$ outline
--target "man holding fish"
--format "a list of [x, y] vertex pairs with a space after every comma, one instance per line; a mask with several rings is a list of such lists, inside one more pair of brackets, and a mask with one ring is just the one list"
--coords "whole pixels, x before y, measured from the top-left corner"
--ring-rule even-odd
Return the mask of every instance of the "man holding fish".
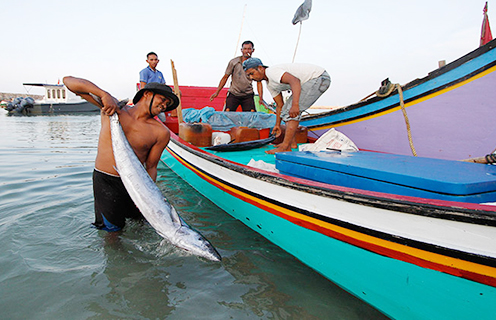
[[134, 106], [121, 106], [117, 99], [88, 80], [72, 77], [64, 77], [64, 83], [68, 89], [101, 108], [101, 125], [95, 169], [93, 173], [93, 183], [95, 206], [95, 227], [108, 231], [118, 231], [124, 227], [126, 218], [142, 219], [144, 217], [157, 232], [172, 244], [186, 251], [213, 261], [220, 261], [221, 257], [212, 245], [200, 234], [191, 228], [180, 218], [175, 209], [163, 196], [155, 183], [157, 176], [157, 166], [161, 156], [170, 139], [170, 134], [167, 128], [155, 118], [159, 113], [174, 110], [179, 104], [179, 100], [170, 87], [159, 83], [147, 83], [144, 88], [137, 92], [133, 100]]
[[116, 112], [119, 114], [119, 120], [128, 140], [140, 161], [144, 164], [149, 175], [155, 182], [157, 175], [157, 166], [161, 155], [169, 141], [170, 134], [167, 128], [153, 118], [163, 111], [169, 111], [175, 109], [178, 105], [178, 98], [167, 85], [156, 83], [147, 84], [144, 88], [137, 92], [133, 100], [135, 107], [125, 106], [119, 110], [117, 99], [88, 80], [72, 77], [65, 77], [63, 81], [67, 88], [87, 100], [100, 106], [99, 102], [90, 95], [84, 93], [90, 93], [97, 97], [101, 100], [102, 115], [101, 120], [101, 128], [98, 145], [98, 149], [93, 176], [93, 183], [95, 203], [95, 221], [93, 225], [99, 229], [110, 231], [118, 231], [124, 227], [126, 218], [143, 219], [142, 215], [129, 196], [116, 170], [116, 165], [112, 148], [109, 117]]

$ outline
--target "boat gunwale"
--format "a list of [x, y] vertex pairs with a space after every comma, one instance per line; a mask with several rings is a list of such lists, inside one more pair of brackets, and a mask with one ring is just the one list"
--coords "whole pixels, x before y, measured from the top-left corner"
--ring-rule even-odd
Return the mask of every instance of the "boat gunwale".
[[[252, 177], [262, 183], [273, 183], [285, 188], [313, 181], [297, 178], [298, 181], [286, 181], [289, 183], [281, 183], [281, 178], [275, 176], [286, 176], [254, 168], [249, 169], [244, 165], [210, 154], [186, 142], [174, 135], [172, 140], [175, 146], [194, 158], [187, 159], [172, 148], [168, 147], [168, 153], [185, 167], [194, 172], [199, 177], [215, 187], [257, 207], [292, 223], [317, 232], [335, 239], [380, 255], [410, 263], [422, 267], [435, 270], [481, 283], [489, 286], [496, 287], [496, 278], [490, 275], [496, 266], [496, 256], [473, 252], [412, 238], [378, 229], [360, 225], [355, 222], [343, 220], [337, 217], [324, 215], [318, 212], [288, 204], [279, 199], [268, 197], [225, 180], [216, 173], [212, 173], [192, 162], [195, 157], [240, 174]], [[365, 203], [355, 193], [355, 201], [350, 201], [350, 192], [336, 191], [342, 195], [333, 195], [332, 190], [321, 190], [313, 193], [319, 196], [323, 195], [329, 199], [386, 210], [394, 211], [399, 214], [411, 212], [385, 206], [376, 206]], [[338, 228], [379, 240], [360, 240], [361, 236], [357, 237], [333, 229]], [[486, 227], [487, 223], [474, 223], [474, 221], [441, 217], [446, 220], [456, 222], [465, 222]], [[292, 188], [298, 192], [309, 192], [307, 188]], [[377, 241], [384, 241], [393, 245], [374, 243]], [[427, 214], [419, 214], [431, 218], [440, 218]], [[486, 268], [484, 272], [476, 271], [479, 267]], [[327, 224], [336, 227], [329, 228], [319, 223]], [[464, 263], [470, 263], [472, 267], [463, 267]], [[407, 207], [410, 202], [404, 202], [402, 207]], [[260, 200], [252, 202], [251, 198], [256, 198]], [[369, 192], [380, 196], [380, 193]], [[429, 258], [425, 255], [431, 255], [435, 255]], [[453, 261], [448, 263], [445, 259]], [[355, 190], [350, 188], [341, 189]]]
[[[374, 110], [351, 117], [323, 124], [305, 125], [309, 129], [319, 129], [325, 127], [330, 127], [339, 125], [345, 123], [352, 122], [356, 120], [380, 114], [388, 111], [392, 109], [399, 108], [399, 101], [387, 105], [379, 109]], [[491, 68], [496, 66], [496, 60], [489, 65], [484, 66], [484, 67], [465, 76], [446, 84], [414, 96], [411, 98], [404, 100], [405, 105], [415, 101], [434, 94], [438, 92], [454, 86], [471, 78]], [[372, 100], [363, 101], [367, 103], [360, 103], [331, 111], [328, 113], [321, 113], [310, 117], [302, 118], [302, 121], [311, 121], [320, 118], [333, 116], [341, 113], [359, 109], [368, 106], [373, 103], [381, 100], [389, 98], [385, 97]], [[390, 97], [394, 97], [397, 93], [396, 94]], [[397, 92], [396, 90], [392, 92]]]
[[[477, 48], [473, 51], [446, 65], [429, 73], [426, 77], [413, 80], [403, 86], [401, 90], [406, 91], [418, 86], [449, 72], [466, 63], [488, 52], [496, 47], [496, 38], [489, 43], [482, 47]], [[332, 116], [352, 110], [356, 110], [372, 104], [398, 95], [396, 88], [391, 96], [381, 97], [376, 96], [370, 99], [362, 101], [326, 112], [303, 116], [301, 122], [316, 120]], [[495, 66], [496, 66], [496, 61], [492, 61], [466, 75], [427, 91], [418, 94], [408, 99], [404, 100], [405, 104], [446, 89], [474, 77], [479, 74]], [[354, 117], [327, 123], [325, 125], [321, 124], [306, 125], [309, 129], [314, 128], [327, 127], [377, 114], [378, 114], [399, 106], [399, 102], [394, 102], [382, 108], [366, 113], [358, 115]]]
[[183, 140], [171, 132], [171, 141], [191, 153], [202, 158], [247, 176], [308, 193], [354, 203], [361, 205], [405, 213], [434, 218], [487, 226], [496, 226], [496, 207], [489, 205], [412, 197], [358, 189], [323, 183], [295, 177], [291, 177], [283, 174], [271, 172], [248, 166], [228, 160], [201, 149]]

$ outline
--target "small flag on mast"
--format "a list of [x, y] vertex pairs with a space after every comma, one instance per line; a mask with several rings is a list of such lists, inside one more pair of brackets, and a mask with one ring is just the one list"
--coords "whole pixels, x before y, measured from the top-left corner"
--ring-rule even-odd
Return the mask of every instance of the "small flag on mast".
[[480, 44], [481, 47], [493, 39], [490, 27], [487, 13], [488, 9], [488, 3], [486, 2], [483, 12], [484, 16], [481, 33]]
[[311, 10], [312, 4], [312, 0], [305, 0], [304, 2], [297, 10], [292, 21], [293, 25], [297, 25], [296, 24], [308, 19], [309, 18], [309, 14]]
[[302, 25], [302, 21], [306, 20], [309, 18], [309, 14], [311, 10], [312, 4], [312, 0], [305, 0], [303, 4], [299, 6], [294, 16], [292, 21], [293, 25], [300, 24], [299, 32], [294, 54], [292, 62], [294, 62], [295, 58], [301, 33]]

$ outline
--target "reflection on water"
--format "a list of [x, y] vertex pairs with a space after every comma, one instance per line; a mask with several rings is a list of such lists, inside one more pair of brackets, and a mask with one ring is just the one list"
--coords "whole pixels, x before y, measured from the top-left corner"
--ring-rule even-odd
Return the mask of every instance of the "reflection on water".
[[192, 319], [381, 319], [386, 318], [369, 306], [348, 294], [231, 217], [200, 195], [163, 165], [159, 169], [159, 187], [185, 220], [213, 243], [223, 257], [223, 262], [212, 262], [186, 254], [167, 243], [146, 223], [130, 222], [122, 232], [110, 234], [90, 227], [93, 217], [93, 204], [91, 178], [100, 124], [98, 115], [73, 116], [7, 117], [0, 114], [0, 163], [0, 271], [0, 308], [4, 319]]

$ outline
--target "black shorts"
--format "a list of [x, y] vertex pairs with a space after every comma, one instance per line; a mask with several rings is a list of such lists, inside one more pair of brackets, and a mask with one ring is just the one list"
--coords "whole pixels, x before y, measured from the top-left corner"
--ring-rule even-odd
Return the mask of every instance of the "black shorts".
[[118, 231], [124, 227], [126, 218], [139, 219], [145, 219], [130, 197], [120, 177], [111, 175], [95, 170], [93, 172], [93, 190], [94, 198], [95, 220], [93, 224], [96, 228], [108, 231]]
[[225, 111], [236, 111], [236, 110], [240, 104], [243, 112], [245, 112], [256, 111], [256, 109], [254, 101], [254, 93], [250, 94], [241, 96], [237, 96], [233, 94], [229, 93], [228, 94], [226, 100], [226, 106]]

